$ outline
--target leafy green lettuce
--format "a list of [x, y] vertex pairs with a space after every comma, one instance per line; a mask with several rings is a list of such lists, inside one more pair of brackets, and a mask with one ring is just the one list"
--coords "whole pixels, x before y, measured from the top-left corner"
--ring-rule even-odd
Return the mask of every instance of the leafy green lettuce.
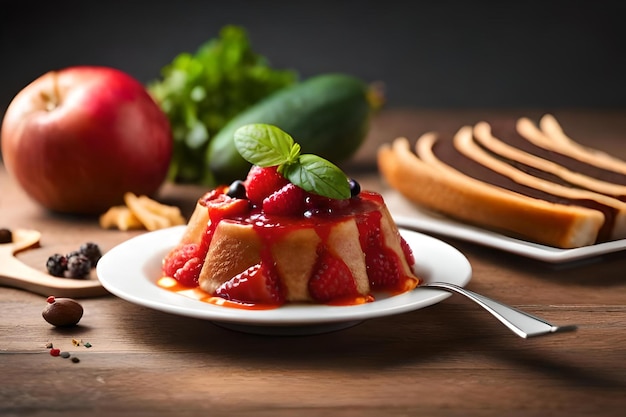
[[174, 149], [168, 178], [175, 182], [211, 184], [210, 173], [206, 166], [206, 149], [211, 139], [228, 121], [253, 104], [278, 90], [297, 82], [297, 73], [292, 70], [271, 68], [266, 58], [253, 51], [246, 32], [242, 27], [231, 25], [222, 28], [218, 38], [211, 39], [199, 47], [195, 54], [184, 52], [175, 57], [171, 63], [162, 68], [161, 73], [162, 78], [148, 84], [148, 90], [168, 116], [171, 124], [174, 141]]

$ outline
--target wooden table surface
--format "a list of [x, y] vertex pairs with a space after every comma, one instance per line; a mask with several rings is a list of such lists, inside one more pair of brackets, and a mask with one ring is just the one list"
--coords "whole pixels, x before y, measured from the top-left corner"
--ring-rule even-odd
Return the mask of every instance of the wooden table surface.
[[[470, 260], [474, 274], [468, 288], [559, 324], [578, 324], [579, 331], [521, 340], [475, 304], [457, 295], [435, 305], [408, 313], [369, 320], [345, 330], [317, 335], [280, 337], [248, 334], [224, 329], [211, 322], [152, 310], [110, 295], [80, 300], [85, 312], [77, 328], [55, 329], [40, 317], [46, 297], [13, 288], [0, 287], [0, 415], [177, 416], [216, 415], [243, 416], [456, 416], [479, 415], [506, 416], [621, 416], [626, 405], [626, 255], [617, 253], [573, 264], [552, 265], [449, 238], [438, 237], [459, 249]], [[1, 166], [0, 171], [0, 227], [37, 229], [42, 232], [41, 246], [19, 254], [20, 260], [43, 271], [48, 254], [71, 250], [87, 240], [97, 242], [104, 251], [142, 232], [101, 231], [95, 219], [51, 215], [27, 198]], [[377, 175], [373, 154], [379, 144], [400, 135], [415, 138], [426, 130], [456, 130], [463, 124], [497, 118], [541, 115], [541, 110], [480, 110], [446, 111], [410, 109], [389, 109], [376, 116], [368, 140], [347, 169], [368, 188], [384, 192], [390, 191]], [[581, 142], [600, 147], [626, 159], [626, 111], [553, 111], [568, 132]], [[180, 206], [187, 216], [204, 188], [166, 184], [158, 199]], [[79, 363], [49, 355], [48, 342], [80, 359]], [[90, 343], [92, 347], [73, 346], [72, 339]]]

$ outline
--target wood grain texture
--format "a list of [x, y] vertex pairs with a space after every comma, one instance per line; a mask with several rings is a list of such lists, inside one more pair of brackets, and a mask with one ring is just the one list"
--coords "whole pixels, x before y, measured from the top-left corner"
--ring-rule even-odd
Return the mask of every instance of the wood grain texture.
[[[110, 295], [80, 299], [85, 311], [79, 326], [68, 329], [53, 328], [41, 316], [46, 297], [13, 288], [0, 287], [0, 416], [195, 416], [199, 415], [260, 416], [469, 416], [622, 416], [626, 399], [626, 255], [618, 253], [569, 265], [549, 265], [454, 239], [442, 238], [463, 252], [473, 265], [473, 277], [468, 288], [542, 317], [557, 324], [579, 324], [579, 331], [527, 340], [519, 338], [470, 301], [455, 295], [436, 305], [410, 313], [370, 320], [346, 330], [313, 336], [275, 337], [245, 334], [224, 329], [210, 322], [163, 313], [138, 306]], [[98, 242], [105, 251], [143, 231], [124, 232], [99, 229], [96, 219], [51, 215], [31, 202], [0, 168], [0, 227], [30, 228], [42, 231], [41, 246], [18, 254], [22, 261], [45, 272], [45, 260], [50, 253], [69, 251], [87, 240]], [[376, 145], [402, 134], [416, 137], [426, 129], [453, 129], [481, 118], [532, 115], [540, 112], [423, 111], [410, 109], [384, 112], [375, 119], [370, 138], [349, 169], [365, 188], [387, 191], [371, 164]], [[584, 133], [591, 143], [600, 143], [613, 154], [626, 158], [626, 113], [580, 112], [555, 113], [566, 129]], [[200, 187], [165, 185], [160, 200], [178, 205], [188, 217], [202, 191]], [[45, 346], [48, 342], [80, 359], [79, 363], [50, 355]], [[92, 347], [73, 346], [72, 339], [91, 343]]]

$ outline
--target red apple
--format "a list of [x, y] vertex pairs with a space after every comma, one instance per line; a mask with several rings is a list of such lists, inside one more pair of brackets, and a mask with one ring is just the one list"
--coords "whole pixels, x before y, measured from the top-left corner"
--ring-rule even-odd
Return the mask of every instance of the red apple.
[[153, 195], [165, 180], [172, 154], [172, 139], [169, 120], [140, 82], [122, 71], [106, 67], [77, 66], [46, 73], [28, 85], [14, 97], [5, 114], [1, 131], [3, 161], [7, 170], [31, 198], [52, 211], [79, 214], [95, 214], [104, 212], [113, 205], [122, 203], [124, 192], [132, 192], [138, 195]]

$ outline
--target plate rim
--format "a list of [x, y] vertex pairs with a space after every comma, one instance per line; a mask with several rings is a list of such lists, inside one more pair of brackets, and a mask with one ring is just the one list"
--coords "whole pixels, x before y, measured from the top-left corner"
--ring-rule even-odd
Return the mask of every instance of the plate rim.
[[[173, 247], [179, 240], [187, 226], [183, 225], [140, 234], [117, 245], [105, 253], [96, 266], [97, 275], [103, 287], [116, 296], [132, 303], [167, 313], [224, 323], [242, 324], [250, 326], [303, 326], [364, 320], [403, 313], [423, 308], [438, 303], [452, 295], [448, 292], [429, 288], [422, 288], [418, 291], [429, 296], [421, 295], [415, 290], [389, 297], [378, 299], [370, 303], [352, 306], [337, 306], [293, 304], [269, 310], [249, 310], [218, 306], [196, 300], [159, 288], [156, 284], [157, 277], [151, 278], [144, 274], [136, 283], [140, 290], [149, 292], [138, 294], [128, 290], [128, 285], [132, 286], [132, 282], [124, 284], [125, 279], [119, 271], [115, 273], [115, 266], [127, 262], [133, 262], [132, 251], [135, 245], [152, 244], [151, 248], [162, 254]], [[432, 251], [442, 251], [455, 258], [454, 263], [448, 263], [461, 271], [463, 275], [449, 279], [437, 278], [438, 281], [451, 282], [463, 287], [471, 280], [473, 272], [469, 260], [456, 248], [448, 243], [434, 237], [412, 230], [398, 228], [415, 253], [415, 242], [422, 242]], [[145, 255], [132, 264], [131, 273], [145, 270], [150, 262], [155, 262], [163, 257], [153, 252], [151, 256]], [[424, 274], [429, 272], [418, 269], [434, 266], [416, 263], [417, 273]], [[158, 290], [158, 299], [149, 299]], [[416, 255], [417, 260], [423, 252]]]
[[453, 219], [439, 217], [416, 207], [411, 215], [392, 214], [399, 227], [429, 233], [434, 233], [445, 236], [455, 238], [511, 253], [554, 264], [569, 262], [621, 251], [626, 249], [626, 239], [623, 239], [570, 249], [563, 249], [523, 240], [508, 236], [472, 225], [462, 223]]

